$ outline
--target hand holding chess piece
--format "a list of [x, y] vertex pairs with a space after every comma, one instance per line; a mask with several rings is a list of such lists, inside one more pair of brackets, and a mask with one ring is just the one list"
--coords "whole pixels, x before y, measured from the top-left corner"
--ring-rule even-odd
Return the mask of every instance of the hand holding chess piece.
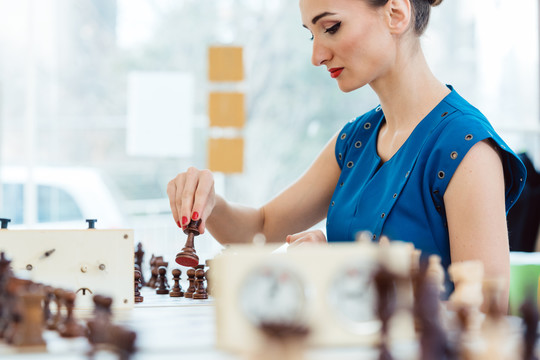
[[199, 259], [194, 248], [194, 238], [200, 234], [198, 229], [201, 222], [200, 218], [198, 221], [192, 220], [183, 232], [188, 235], [188, 237], [185, 245], [181, 252], [176, 255], [176, 262], [182, 266], [191, 267], [196, 267], [199, 263]]

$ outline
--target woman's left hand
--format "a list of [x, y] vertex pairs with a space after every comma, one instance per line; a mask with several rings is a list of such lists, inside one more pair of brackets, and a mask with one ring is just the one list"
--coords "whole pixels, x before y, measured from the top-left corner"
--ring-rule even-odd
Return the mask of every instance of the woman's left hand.
[[287, 236], [286, 241], [289, 245], [289, 248], [295, 248], [303, 245], [310, 244], [315, 244], [326, 243], [327, 240], [324, 234], [321, 230], [311, 230], [302, 232]]

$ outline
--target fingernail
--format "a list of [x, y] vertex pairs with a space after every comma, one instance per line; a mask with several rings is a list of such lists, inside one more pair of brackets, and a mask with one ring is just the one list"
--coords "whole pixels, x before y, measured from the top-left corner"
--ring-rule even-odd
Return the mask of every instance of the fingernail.
[[182, 224], [184, 225], [188, 223], [188, 218], [185, 216], [183, 216], [182, 219]]
[[181, 228], [182, 227], [180, 223], [180, 221], [177, 221], [176, 223], [179, 228]]
[[193, 212], [192, 219], [194, 220], [198, 220], [199, 216], [199, 213], [197, 212]]

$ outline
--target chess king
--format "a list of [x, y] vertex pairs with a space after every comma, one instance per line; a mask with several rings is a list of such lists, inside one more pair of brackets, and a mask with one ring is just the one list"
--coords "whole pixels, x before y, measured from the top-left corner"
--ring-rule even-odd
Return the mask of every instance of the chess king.
[[[263, 233], [268, 242], [288, 242], [291, 248], [310, 243], [353, 241], [359, 231], [370, 231], [375, 242], [383, 237], [410, 242], [426, 256], [433, 254], [440, 256], [442, 266], [446, 269], [454, 262], [477, 260], [483, 264], [487, 278], [503, 278], [502, 304], [507, 306], [509, 283], [509, 248], [505, 214], [519, 197], [525, 183], [526, 171], [521, 161], [494, 130], [485, 116], [461, 96], [456, 89], [439, 81], [429, 69], [419, 40], [426, 29], [431, 9], [443, 0], [300, 0], [301, 25], [311, 34], [313, 64], [325, 70], [343, 92], [350, 92], [368, 85], [376, 94], [380, 102], [371, 109], [358, 109], [362, 115], [349, 122], [327, 142], [312, 164], [299, 179], [259, 209], [231, 204], [215, 193], [213, 175], [209, 170], [192, 167], [180, 173], [168, 183], [167, 190], [174, 220], [184, 231], [191, 221], [200, 221], [198, 232], [209, 231], [220, 243], [250, 242], [256, 234]], [[326, 231], [308, 229], [326, 218]]]

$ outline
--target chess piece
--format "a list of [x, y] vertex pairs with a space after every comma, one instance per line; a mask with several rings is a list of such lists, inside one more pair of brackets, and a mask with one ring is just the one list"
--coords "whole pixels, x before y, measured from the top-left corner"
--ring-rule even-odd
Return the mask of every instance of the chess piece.
[[139, 242], [137, 246], [137, 250], [134, 255], [135, 255], [135, 264], [138, 265], [139, 269], [138, 269], [141, 273], [141, 277], [140, 279], [143, 286], [145, 285], [144, 274], [142, 268], [143, 260], [145, 252], [143, 251], [141, 242]]
[[445, 282], [445, 274], [444, 269], [441, 264], [441, 260], [440, 256], [434, 254], [429, 256], [428, 260], [428, 264], [426, 276], [438, 287], [441, 293], [445, 291], [444, 280]]
[[195, 272], [195, 279], [196, 277], [195, 284], [196, 289], [193, 295], [193, 299], [208, 299], [208, 297], [204, 284], [204, 280], [205, 272], [204, 270], [199, 268]]
[[379, 360], [391, 360], [393, 359], [388, 348], [389, 328], [390, 320], [395, 310], [396, 304], [395, 282], [395, 278], [391, 272], [381, 263], [373, 276], [377, 297], [376, 313], [381, 321], [381, 338], [379, 346]]
[[111, 313], [112, 298], [97, 294], [93, 296], [94, 308], [94, 317], [87, 322], [88, 331], [87, 336], [88, 340], [92, 347], [90, 351], [90, 355], [94, 354], [98, 345], [102, 344], [106, 344], [110, 336], [109, 332], [110, 332], [112, 312]]
[[183, 297], [184, 293], [180, 284], [181, 269], [173, 269], [172, 272], [173, 279], [174, 283], [173, 287], [169, 293], [170, 297]]
[[53, 330], [58, 330], [58, 326], [63, 322], [62, 312], [61, 312], [63, 301], [63, 297], [65, 292], [63, 289], [57, 288], [53, 290], [55, 307], [56, 307], [55, 313], [48, 325], [48, 329]]
[[139, 270], [135, 270], [134, 273], [134, 300], [136, 303], [143, 302], [144, 298], [141, 294], [139, 288], [141, 284], [141, 278], [142, 276], [140, 271]]
[[39, 346], [45, 346], [46, 344], [42, 336], [43, 324], [43, 313], [41, 304], [43, 297], [43, 291], [33, 284], [28, 289], [22, 292], [18, 297], [21, 307], [21, 320], [17, 328], [17, 330], [13, 335], [11, 340], [13, 345], [18, 346], [30, 346], [34, 347]]
[[85, 330], [83, 326], [73, 317], [73, 312], [76, 296], [75, 292], [65, 292], [63, 297], [63, 301], [65, 305], [67, 312], [66, 317], [62, 323], [58, 327], [59, 334], [63, 337], [77, 337], [85, 335]]
[[184, 233], [188, 235], [188, 237], [184, 247], [181, 252], [176, 255], [176, 262], [183, 266], [190, 267], [194, 267], [199, 263], [199, 259], [194, 248], [194, 237], [200, 234], [198, 228], [201, 222], [200, 218], [198, 221], [191, 220], [190, 222], [184, 231]]
[[539, 360], [535, 353], [537, 338], [538, 337], [537, 333], [539, 317], [538, 308], [533, 296], [528, 296], [523, 304], [521, 305], [520, 310], [523, 320], [524, 327], [523, 340], [523, 349], [522, 360]]
[[54, 297], [53, 288], [50, 286], [45, 286], [43, 289], [44, 294], [43, 301], [43, 321], [46, 328], [48, 328], [50, 323], [52, 322], [52, 314], [50, 308], [50, 304]]
[[169, 294], [169, 289], [166, 280], [166, 270], [167, 270], [165, 266], [160, 266], [158, 269], [159, 278], [158, 279], [158, 289], [156, 290], [156, 294]]
[[463, 261], [465, 262], [452, 263], [448, 270], [451, 279], [454, 283], [455, 287], [454, 291], [450, 296], [448, 302], [448, 308], [455, 311], [461, 315], [462, 324], [465, 331], [470, 333], [467, 337], [469, 338], [479, 331], [482, 319], [481, 318], [480, 306], [482, 305], [483, 301], [482, 283], [484, 274], [483, 264], [479, 261]]
[[494, 279], [484, 280], [484, 290], [485, 304], [487, 308], [487, 312], [481, 327], [481, 335], [484, 340], [485, 345], [476, 355], [476, 359], [481, 360], [511, 360], [516, 358], [516, 350], [509, 347], [508, 344], [514, 341], [508, 341], [513, 335], [508, 321], [505, 317], [505, 309], [501, 306], [502, 294], [504, 286], [504, 281], [501, 277], [500, 279]]
[[196, 290], [195, 285], [195, 269], [191, 268], [192, 269], [188, 269], [186, 273], [188, 278], [189, 284], [189, 285], [185, 293], [185, 298], [193, 298], [193, 295]]
[[207, 269], [205, 273], [206, 281], [206, 290], [208, 295], [212, 295], [212, 291], [211, 284], [212, 284], [211, 279], [211, 271], [210, 267], [212, 263], [212, 261], [211, 259], [207, 259], [205, 262]]
[[429, 272], [429, 265], [423, 261], [418, 271], [416, 278], [416, 285], [414, 309], [414, 313], [419, 324], [420, 342], [420, 360], [430, 360], [435, 359], [439, 360], [454, 359], [454, 354], [444, 328], [440, 320], [440, 312], [441, 308], [438, 282], [433, 280], [432, 276]]
[[151, 288], [156, 288], [157, 284], [157, 280], [158, 274], [157, 268], [160, 267], [156, 264], [163, 262], [163, 257], [161, 256], [157, 257], [152, 254], [152, 256], [150, 260], [150, 265], [151, 277], [146, 285]]

